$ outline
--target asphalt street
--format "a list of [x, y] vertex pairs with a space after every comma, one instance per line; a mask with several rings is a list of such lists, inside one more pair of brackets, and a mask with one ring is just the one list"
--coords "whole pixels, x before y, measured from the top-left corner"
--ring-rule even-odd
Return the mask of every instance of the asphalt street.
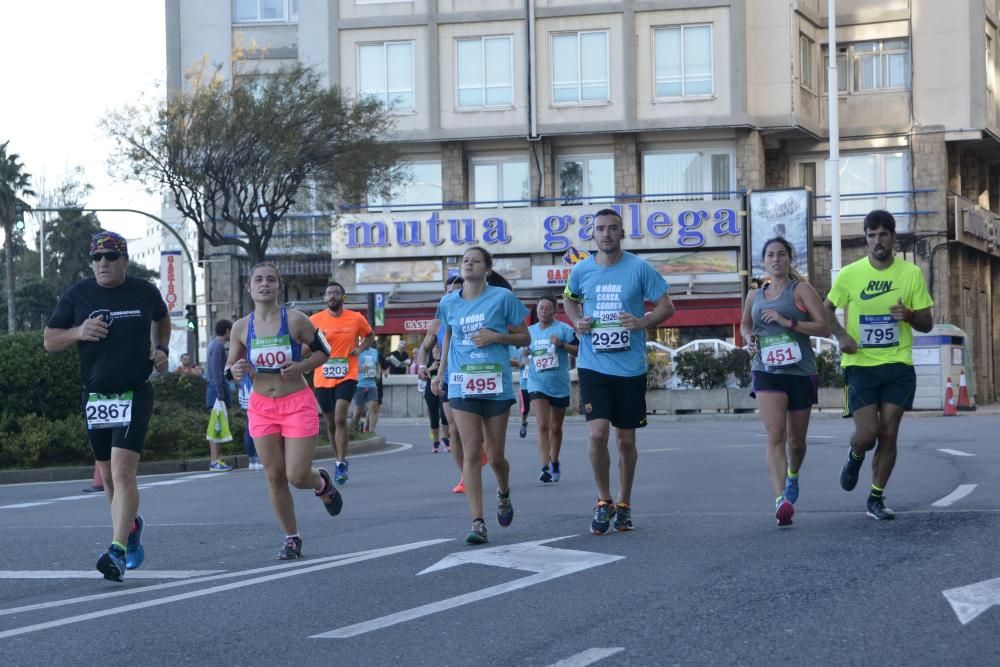
[[463, 542], [470, 521], [464, 496], [449, 493], [459, 476], [449, 454], [431, 454], [425, 425], [414, 422], [383, 424], [380, 430], [395, 446], [385, 453], [353, 458], [342, 516], [330, 518], [308, 491], [295, 494], [306, 558], [290, 563], [275, 560], [283, 536], [270, 509], [263, 472], [191, 473], [141, 478], [147, 561], [121, 583], [104, 582], [93, 565], [111, 537], [105, 499], [80, 493], [81, 481], [0, 486], [0, 654], [5, 665], [189, 664], [482, 665], [1000, 665], [1000, 416], [964, 415], [957, 418], [907, 417], [902, 426], [899, 461], [885, 496], [899, 515], [895, 522], [877, 522], [865, 516], [868, 464], [854, 493], [842, 492], [837, 481], [851, 427], [847, 419], [814, 417], [793, 527], [777, 529], [764, 464], [764, 430], [756, 417], [653, 418], [639, 436], [639, 468], [633, 502], [636, 531], [593, 537], [588, 531], [595, 495], [582, 420], [567, 422], [562, 481], [545, 485], [538, 481], [534, 433], [522, 441], [512, 420], [508, 440], [515, 518], [511, 528], [499, 528], [493, 510], [493, 475], [485, 470], [489, 544], [472, 548]]

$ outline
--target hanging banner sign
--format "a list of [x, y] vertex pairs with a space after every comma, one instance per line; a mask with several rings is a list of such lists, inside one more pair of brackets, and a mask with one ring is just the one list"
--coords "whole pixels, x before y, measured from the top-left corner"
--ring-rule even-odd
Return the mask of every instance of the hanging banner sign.
[[168, 310], [169, 318], [179, 318], [184, 316], [183, 304], [184, 282], [182, 268], [181, 250], [161, 251], [161, 264], [160, 291]]

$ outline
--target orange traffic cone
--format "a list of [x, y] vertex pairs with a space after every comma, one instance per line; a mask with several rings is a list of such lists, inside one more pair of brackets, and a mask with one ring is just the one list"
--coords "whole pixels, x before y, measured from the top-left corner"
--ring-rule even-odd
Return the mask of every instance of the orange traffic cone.
[[972, 411], [976, 410], [976, 406], [972, 405], [969, 395], [967, 385], [966, 376], [963, 368], [960, 372], [958, 401], [957, 406], [957, 410], [962, 411]]
[[947, 376], [946, 385], [944, 407], [944, 416], [957, 416], [953, 387], [951, 377]]

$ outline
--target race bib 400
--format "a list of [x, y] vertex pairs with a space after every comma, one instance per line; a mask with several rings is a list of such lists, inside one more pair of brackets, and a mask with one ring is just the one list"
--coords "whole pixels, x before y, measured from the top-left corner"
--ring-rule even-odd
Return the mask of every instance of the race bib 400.
[[292, 353], [291, 340], [288, 335], [283, 336], [263, 337], [255, 339], [252, 344], [251, 361], [256, 368], [258, 372], [271, 373], [278, 373], [281, 369], [292, 361]]

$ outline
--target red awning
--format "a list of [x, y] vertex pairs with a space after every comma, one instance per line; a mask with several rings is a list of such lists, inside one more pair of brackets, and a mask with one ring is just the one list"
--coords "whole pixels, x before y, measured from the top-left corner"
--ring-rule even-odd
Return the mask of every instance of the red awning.
[[[691, 300], [674, 300], [675, 313], [661, 328], [727, 325], [733, 326], [739, 323], [742, 313], [742, 303], [738, 297]], [[387, 308], [384, 325], [373, 329], [377, 335], [409, 335], [425, 333], [434, 316], [437, 305], [420, 307]], [[569, 323], [560, 307], [557, 318]], [[366, 312], [365, 308], [352, 309], [362, 313]]]

